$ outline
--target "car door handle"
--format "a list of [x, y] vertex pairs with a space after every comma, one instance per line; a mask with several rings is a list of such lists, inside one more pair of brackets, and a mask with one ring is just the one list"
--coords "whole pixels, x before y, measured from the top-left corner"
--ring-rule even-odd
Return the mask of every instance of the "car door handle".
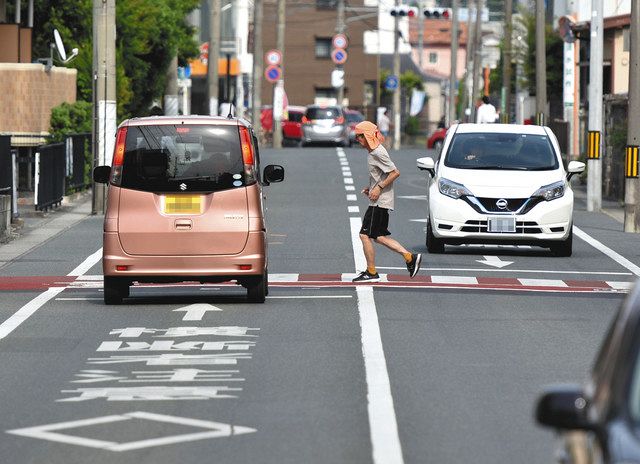
[[188, 230], [192, 229], [192, 221], [189, 219], [179, 219], [175, 221], [175, 229], [180, 230]]

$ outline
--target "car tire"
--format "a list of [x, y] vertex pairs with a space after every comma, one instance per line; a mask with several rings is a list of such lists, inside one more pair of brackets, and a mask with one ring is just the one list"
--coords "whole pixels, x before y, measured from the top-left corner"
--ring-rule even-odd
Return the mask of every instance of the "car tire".
[[247, 297], [249, 302], [254, 303], [264, 303], [268, 292], [268, 273], [266, 270], [262, 276], [251, 279], [247, 284]]
[[445, 250], [445, 246], [443, 240], [439, 239], [434, 236], [431, 224], [430, 218], [427, 218], [426, 235], [426, 243], [427, 251], [432, 254], [442, 254]]
[[438, 152], [442, 149], [443, 143], [443, 141], [441, 140], [436, 140], [433, 145], [433, 149], [437, 152]]
[[124, 298], [129, 297], [130, 291], [130, 282], [118, 277], [104, 276], [104, 303], [107, 305], [117, 305], [122, 304]]
[[550, 249], [554, 256], [561, 257], [570, 257], [572, 254], [572, 249], [573, 233], [572, 226], [570, 226], [570, 231], [568, 237], [563, 241], [556, 244], [551, 245]]

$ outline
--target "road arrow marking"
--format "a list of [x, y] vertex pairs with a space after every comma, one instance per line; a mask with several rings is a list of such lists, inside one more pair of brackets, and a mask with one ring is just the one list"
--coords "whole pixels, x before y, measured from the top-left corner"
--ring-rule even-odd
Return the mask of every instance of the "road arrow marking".
[[198, 303], [199, 304], [194, 304], [180, 308], [174, 309], [174, 312], [182, 311], [186, 312], [182, 320], [185, 321], [193, 321], [202, 320], [202, 319], [207, 311], [222, 311], [222, 309], [213, 305], [208, 304]]
[[488, 265], [493, 267], [500, 268], [507, 266], [513, 263], [514, 262], [507, 261], [503, 261], [497, 256], [484, 256], [485, 260], [476, 260], [477, 262]]

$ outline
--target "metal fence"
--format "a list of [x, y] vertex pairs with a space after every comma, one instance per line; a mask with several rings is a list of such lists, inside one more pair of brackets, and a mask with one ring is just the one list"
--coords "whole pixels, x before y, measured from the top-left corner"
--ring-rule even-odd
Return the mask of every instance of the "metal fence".
[[4, 194], [11, 195], [13, 186], [13, 171], [12, 166], [13, 166], [11, 150], [11, 136], [0, 136], [0, 194]]
[[53, 207], [61, 204], [65, 191], [66, 152], [65, 147], [66, 143], [57, 143], [39, 147], [36, 153], [35, 166], [35, 181], [34, 204], [36, 210], [47, 210]]
[[92, 151], [91, 142], [91, 134], [77, 134], [68, 137], [66, 140], [66, 189], [67, 193], [76, 192], [88, 188], [91, 184], [89, 173], [91, 165], [91, 155]]

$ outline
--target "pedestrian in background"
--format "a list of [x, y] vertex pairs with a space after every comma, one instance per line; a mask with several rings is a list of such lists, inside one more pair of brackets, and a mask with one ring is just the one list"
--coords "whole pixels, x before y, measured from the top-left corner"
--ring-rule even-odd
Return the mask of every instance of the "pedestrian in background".
[[476, 123], [496, 123], [497, 114], [495, 106], [490, 103], [489, 97], [485, 95], [482, 98], [482, 104], [477, 108], [476, 117]]
[[363, 218], [362, 227], [359, 235], [362, 242], [367, 265], [367, 269], [354, 278], [352, 282], [374, 282], [380, 279], [375, 266], [375, 250], [373, 242], [378, 243], [403, 256], [411, 279], [417, 274], [420, 268], [422, 255], [410, 252], [394, 239], [390, 237], [391, 234], [388, 229], [389, 210], [393, 210], [394, 204], [393, 183], [401, 174], [392, 161], [386, 149], [382, 144], [384, 140], [383, 136], [376, 125], [368, 121], [364, 121], [356, 125], [355, 129], [356, 139], [362, 147], [366, 148], [368, 152], [367, 161], [369, 173], [369, 185], [361, 191], [369, 200], [369, 206]]
[[391, 122], [388, 116], [388, 109], [384, 109], [384, 110], [378, 117], [378, 129], [387, 143], [382, 143], [386, 148], [390, 148], [390, 132]]

